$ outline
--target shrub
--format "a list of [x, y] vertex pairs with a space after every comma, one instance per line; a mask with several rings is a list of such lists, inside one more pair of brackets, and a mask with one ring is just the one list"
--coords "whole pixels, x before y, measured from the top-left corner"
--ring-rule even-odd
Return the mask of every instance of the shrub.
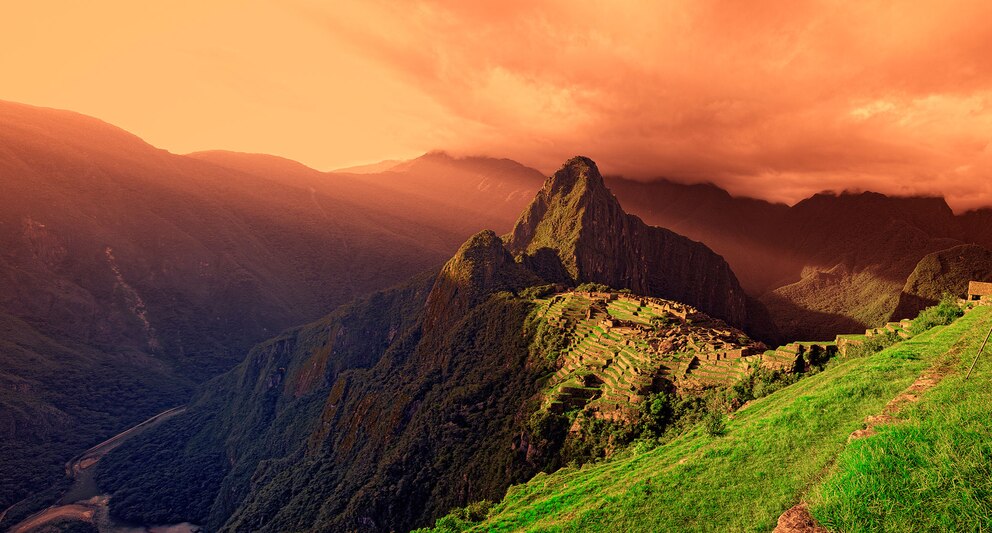
[[575, 290], [581, 292], [611, 292], [612, 290], [610, 287], [604, 284], [591, 282], [586, 282], [577, 286]]
[[878, 352], [902, 340], [896, 333], [890, 332], [886, 332], [865, 339], [861, 344], [851, 345], [846, 352], [846, 357], [851, 358], [855, 358], [868, 356]]
[[912, 322], [909, 328], [910, 332], [915, 335], [937, 326], [940, 326], [949, 324], [962, 315], [963, 311], [954, 296], [946, 294], [937, 305], [929, 307], [919, 313], [919, 314]]
[[726, 431], [725, 415], [721, 410], [713, 409], [707, 415], [705, 419], [704, 426], [707, 434], [714, 437], [723, 435]]

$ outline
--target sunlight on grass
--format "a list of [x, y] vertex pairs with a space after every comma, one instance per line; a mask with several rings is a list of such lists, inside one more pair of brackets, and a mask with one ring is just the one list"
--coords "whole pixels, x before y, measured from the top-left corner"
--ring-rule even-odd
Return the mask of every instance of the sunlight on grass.
[[[813, 489], [818, 515], [843, 531], [876, 527], [869, 516], [900, 517], [892, 524], [928, 524], [939, 528], [984, 519], [988, 523], [990, 435], [987, 423], [992, 392], [982, 392], [992, 371], [992, 362], [986, 361], [963, 389], [958, 376], [948, 377], [934, 393], [939, 393], [911, 409], [922, 422], [882, 428], [878, 436], [847, 444], [850, 432], [862, 428], [865, 417], [880, 412], [889, 400], [909, 386], [922, 371], [953, 349], [968, 354], [992, 321], [992, 309], [973, 312], [947, 327], [938, 327], [869, 357], [836, 361], [822, 372], [758, 400], [729, 419], [725, 436], [712, 437], [699, 426], [666, 444], [644, 453], [627, 452], [614, 459], [537, 477], [528, 483], [511, 488], [502, 502], [494, 506], [485, 522], [461, 524], [470, 531], [661, 531], [685, 530], [770, 531], [781, 513]], [[920, 493], [942, 497], [920, 504]], [[949, 518], [947, 513], [964, 513], [959, 521]], [[877, 494], [867, 506], [861, 502], [871, 493]], [[935, 410], [935, 402], [956, 408]], [[927, 522], [913, 522], [928, 513]], [[882, 477], [864, 474], [878, 470]], [[463, 527], [441, 528], [455, 532]], [[897, 448], [900, 453], [882, 453]]]
[[992, 310], [985, 308], [971, 312], [970, 319], [982, 321], [964, 333], [960, 345], [968, 348], [948, 353], [954, 372], [923, 396], [920, 401], [899, 412], [897, 423], [877, 427], [878, 435], [854, 442], [839, 455], [836, 470], [811, 494], [812, 512], [828, 528], [844, 531], [908, 530], [987, 531], [992, 523], [992, 391], [992, 353], [986, 353], [967, 382], [962, 379], [988, 329]]

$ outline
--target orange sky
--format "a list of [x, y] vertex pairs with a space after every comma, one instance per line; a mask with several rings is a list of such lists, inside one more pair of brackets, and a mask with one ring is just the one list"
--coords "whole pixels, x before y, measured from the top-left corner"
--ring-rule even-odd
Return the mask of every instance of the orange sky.
[[75, 110], [107, 120], [175, 153], [218, 148], [282, 155], [321, 169], [417, 155], [431, 149], [509, 157], [549, 172], [574, 153], [594, 157], [603, 171], [641, 177], [665, 176], [685, 181], [713, 181], [735, 193], [791, 202], [823, 189], [870, 189], [890, 193], [943, 193], [956, 210], [992, 203], [992, 2], [914, 1], [910, 2], [692, 1], [629, 3], [580, 1], [424, 2], [225, 0], [164, 2], [36, 0], [4, 3], [0, 25], [0, 99]]

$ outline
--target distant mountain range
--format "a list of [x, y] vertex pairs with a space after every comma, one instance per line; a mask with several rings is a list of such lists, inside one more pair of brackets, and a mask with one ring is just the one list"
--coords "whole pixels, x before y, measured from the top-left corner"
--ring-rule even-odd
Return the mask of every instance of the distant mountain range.
[[[992, 209], [983, 209], [955, 215], [942, 198], [889, 197], [875, 193], [818, 194], [791, 207], [753, 199], [733, 197], [713, 185], [683, 185], [665, 181], [642, 183], [616, 179], [607, 181], [623, 204], [650, 224], [660, 225], [703, 242], [727, 259], [746, 291], [764, 304], [777, 331], [769, 335], [778, 338], [830, 339], [832, 335], [915, 315], [919, 305], [898, 304], [908, 277], [926, 255], [967, 243], [992, 248]], [[930, 286], [929, 293], [958, 292], [959, 283], [938, 278], [920, 281]]]
[[155, 148], [117, 127], [74, 113], [0, 101], [0, 326], [6, 332], [0, 339], [0, 441], [9, 451], [0, 463], [0, 508], [61, 476], [61, 463], [74, 453], [165, 407], [186, 402], [191, 388], [240, 362], [252, 345], [290, 326], [312, 320], [357, 297], [384, 288], [442, 264], [468, 236], [487, 226], [505, 231], [544, 180], [540, 173], [506, 161], [431, 154], [383, 174], [325, 174], [279, 157], [221, 152], [175, 155]]

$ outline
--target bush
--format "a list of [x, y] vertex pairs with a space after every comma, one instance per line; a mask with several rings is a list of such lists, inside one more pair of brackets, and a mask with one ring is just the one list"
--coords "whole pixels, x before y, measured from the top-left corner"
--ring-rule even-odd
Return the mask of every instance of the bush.
[[713, 409], [707, 415], [705, 419], [704, 426], [707, 434], [714, 437], [723, 435], [726, 431], [725, 415], [721, 410]]
[[937, 326], [948, 325], [957, 318], [963, 315], [963, 311], [954, 296], [946, 294], [937, 305], [929, 307], [919, 313], [919, 314], [912, 322], [909, 328], [910, 332], [915, 335], [923, 332]]
[[575, 290], [579, 292], [612, 292], [612, 289], [608, 286], [604, 284], [591, 282], [586, 282], [577, 286]]
[[534, 299], [543, 298], [552, 295], [555, 291], [555, 285], [551, 284], [544, 285], [539, 285], [525, 288], [519, 292], [520, 296], [525, 299]]
[[846, 357], [851, 358], [855, 358], [868, 356], [878, 352], [902, 340], [896, 333], [890, 332], [886, 332], [865, 339], [863, 343], [855, 345], [851, 345], [846, 352]]

